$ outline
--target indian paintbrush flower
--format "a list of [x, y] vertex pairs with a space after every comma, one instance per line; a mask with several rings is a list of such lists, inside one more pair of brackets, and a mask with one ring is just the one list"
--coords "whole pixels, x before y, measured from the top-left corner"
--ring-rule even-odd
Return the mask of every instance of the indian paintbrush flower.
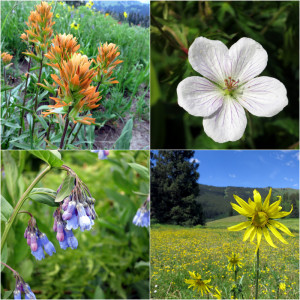
[[290, 214], [293, 209], [292, 205], [290, 212], [283, 212], [280, 204], [282, 200], [282, 196], [278, 196], [279, 200], [270, 205], [270, 201], [272, 189], [270, 188], [269, 192], [263, 204], [262, 201], [261, 196], [257, 190], [253, 190], [253, 194], [254, 202], [249, 197], [248, 203], [236, 195], [233, 195], [235, 199], [240, 206], [233, 203], [231, 203], [233, 209], [237, 211], [240, 214], [248, 218], [248, 221], [243, 222], [237, 225], [229, 227], [228, 230], [235, 231], [239, 231], [247, 228], [244, 235], [243, 240], [244, 242], [250, 238], [251, 243], [257, 235], [257, 246], [255, 251], [256, 253], [259, 248], [263, 234], [266, 240], [272, 247], [277, 248], [277, 247], [273, 242], [270, 235], [269, 230], [283, 243], [288, 245], [288, 243], [282, 236], [277, 229], [282, 231], [290, 236], [294, 236], [286, 226], [275, 220], [281, 218], [282, 218]]
[[232, 252], [232, 256], [227, 256], [228, 260], [228, 265], [227, 267], [230, 272], [231, 270], [235, 271], [239, 268], [241, 268], [243, 264], [241, 263], [241, 259], [243, 259], [239, 257], [239, 254], [236, 254]]
[[285, 86], [277, 79], [265, 76], [257, 77], [265, 68], [267, 64], [268, 57], [267, 53], [261, 45], [255, 41], [249, 38], [242, 38], [228, 49], [222, 42], [215, 40], [210, 40], [203, 37], [198, 37], [193, 43], [189, 49], [188, 54], [189, 61], [194, 70], [200, 73], [204, 77], [193, 76], [187, 78], [180, 82], [177, 88], [178, 100], [178, 104], [186, 110], [191, 115], [203, 117], [203, 125], [205, 133], [215, 141], [221, 143], [239, 140], [243, 135], [247, 124], [247, 120], [245, 110], [256, 116], [271, 117], [277, 114], [288, 104], [287, 93]]
[[3, 52], [3, 53], [0, 51], [2, 62], [3, 65], [6, 66], [10, 63], [13, 57], [12, 55], [11, 55], [7, 52]]
[[211, 279], [206, 280], [202, 279], [201, 275], [197, 273], [195, 275], [195, 271], [191, 272], [189, 270], [189, 273], [192, 278], [193, 279], [185, 279], [185, 283], [189, 284], [189, 288], [193, 287], [193, 290], [197, 290], [197, 292], [200, 292], [201, 290], [201, 296], [203, 296], [203, 291], [204, 293], [204, 294], [208, 294], [212, 291], [209, 290], [213, 287], [212, 286], [208, 284], [210, 283]]

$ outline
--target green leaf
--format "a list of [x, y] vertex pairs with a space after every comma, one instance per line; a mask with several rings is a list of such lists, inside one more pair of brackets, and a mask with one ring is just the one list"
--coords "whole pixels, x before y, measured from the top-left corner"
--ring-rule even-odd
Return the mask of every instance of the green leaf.
[[9, 85], [1, 87], [1, 92], [13, 89], [15, 87], [7, 86]]
[[18, 169], [14, 159], [12, 157], [8, 151], [3, 151], [2, 154], [5, 173], [5, 178], [7, 186], [9, 193], [13, 200], [14, 201], [16, 201], [18, 197], [18, 188], [16, 187], [16, 183], [18, 179], [19, 175], [18, 173]]
[[19, 269], [22, 270], [22, 276], [25, 281], [25, 282], [31, 280], [31, 275], [33, 271], [33, 263], [32, 261], [27, 259], [28, 260], [24, 260], [20, 265]]
[[99, 286], [97, 286], [94, 294], [94, 299], [105, 299], [105, 295], [101, 287]]
[[1, 221], [3, 221], [7, 222], [9, 219], [13, 211], [13, 208], [7, 200], [1, 195]]
[[62, 184], [61, 190], [59, 192], [56, 197], [55, 202], [60, 202], [64, 200], [64, 199], [70, 195], [74, 187], [74, 177], [70, 175], [67, 175], [67, 176], [64, 180]]
[[63, 161], [61, 160], [61, 156], [59, 152], [56, 150], [50, 150], [44, 151], [46, 150], [40, 151], [35, 150], [31, 151], [28, 151], [32, 154], [44, 161], [52, 167], [56, 167], [58, 168], [62, 166], [63, 165]]
[[2, 297], [4, 297], [1, 299], [8, 299], [10, 295], [11, 295], [13, 291], [12, 290], [10, 291], [4, 291], [4, 293]]
[[130, 119], [129, 119], [124, 127], [120, 136], [116, 142], [115, 145], [115, 149], [129, 149], [132, 136], [133, 122], [132, 118]]
[[56, 191], [46, 188], [34, 188], [29, 195], [28, 198], [34, 201], [48, 205], [54, 207], [58, 206], [59, 204], [55, 202], [56, 196]]
[[134, 266], [135, 268], [144, 267], [148, 267], [149, 269], [150, 265], [149, 262], [141, 261], [138, 262], [134, 264], [136, 265]]
[[145, 167], [139, 164], [135, 163], [129, 163], [128, 165], [134, 169], [142, 178], [149, 180], [149, 172], [148, 168]]
[[[7, 243], [6, 242], [1, 253], [1, 260], [4, 264], [5, 263], [7, 262], [8, 254]], [[1, 273], [4, 268], [4, 265], [1, 264]]]

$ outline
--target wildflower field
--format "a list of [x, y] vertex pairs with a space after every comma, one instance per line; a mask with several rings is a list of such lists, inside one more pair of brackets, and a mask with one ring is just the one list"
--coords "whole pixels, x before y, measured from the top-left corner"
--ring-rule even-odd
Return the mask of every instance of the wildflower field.
[[[207, 295], [201, 296], [200, 292], [194, 291], [184, 281], [190, 278], [189, 271], [199, 273], [204, 281], [211, 279], [210, 284], [212, 294], [216, 294], [216, 287], [220, 292], [223, 299], [233, 298], [232, 290], [234, 283], [234, 272], [228, 270], [228, 259], [233, 253], [239, 253], [243, 267], [237, 271], [237, 281], [241, 284], [243, 299], [255, 299], [255, 245], [248, 242], [242, 242], [243, 232], [231, 232], [227, 230], [228, 226], [235, 225], [243, 219], [240, 215], [207, 223], [205, 227], [197, 226], [189, 228], [172, 225], [162, 225], [156, 224], [151, 227], [151, 242], [150, 246], [151, 260], [151, 298], [184, 299], [207, 299]], [[299, 219], [282, 219], [281, 223], [289, 227], [295, 237], [285, 236], [286, 240], [289, 244], [285, 244], [275, 241], [278, 248], [274, 249], [263, 239], [260, 248], [259, 299], [299, 299]]]
[[[12, 151], [1, 151], [2, 170], [1, 193], [1, 224], [3, 229], [1, 239], [2, 254], [1, 261], [15, 270], [29, 286], [37, 299], [131, 299], [148, 298], [149, 292], [149, 231], [146, 225], [138, 226], [133, 223], [134, 217], [145, 201], [149, 192], [148, 166], [150, 154], [146, 151], [110, 151], [106, 159], [99, 159], [96, 153], [88, 151], [60, 151], [64, 165], [60, 167], [53, 167], [35, 186], [22, 206], [23, 213], [16, 214], [14, 223], [7, 222], [12, 210], [16, 211], [20, 199], [43, 170], [48, 167], [46, 163], [58, 166], [57, 159], [48, 151]], [[14, 275], [8, 267], [1, 265], [1, 299], [13, 299], [16, 291], [27, 293], [25, 289], [19, 288]], [[46, 236], [52, 245], [50, 251], [46, 247], [38, 253], [24, 236], [24, 231], [37, 226], [40, 237]], [[95, 201], [90, 207], [97, 214], [89, 226], [81, 220], [81, 204], [86, 205], [82, 198], [75, 197], [75, 192], [81, 196], [87, 188]], [[80, 186], [73, 182], [74, 186], [68, 207], [64, 207], [68, 198], [58, 204], [57, 199], [60, 186], [71, 173], [79, 177]], [[79, 227], [75, 218], [75, 225], [67, 216], [75, 200], [78, 213]], [[73, 237], [69, 239], [70, 230], [65, 227], [63, 232], [67, 237], [62, 242], [60, 225], [73, 225]], [[61, 210], [65, 210], [62, 217], [67, 222], [61, 222]], [[10, 230], [6, 236], [3, 232], [10, 225]], [[60, 190], [64, 193], [65, 187], [64, 183]], [[66, 173], [63, 169], [73, 170]], [[36, 299], [32, 296], [26, 299]], [[65, 245], [66, 239], [69, 246]]]
[[[125, 11], [121, 21], [107, 13], [97, 11], [92, 1], [85, 3], [51, 1], [47, 2], [33, 1], [1, 1], [2, 32], [1, 53], [7, 53], [13, 56], [9, 66], [2, 61], [1, 117], [2, 149], [96, 149], [129, 149], [131, 143], [131, 149], [148, 149], [149, 140], [149, 28], [131, 24]], [[80, 79], [78, 83], [71, 71], [84, 64], [90, 73], [79, 73]], [[40, 23], [44, 16], [47, 23]], [[43, 28], [40, 32], [37, 28]], [[71, 81], [74, 86], [70, 86]]]

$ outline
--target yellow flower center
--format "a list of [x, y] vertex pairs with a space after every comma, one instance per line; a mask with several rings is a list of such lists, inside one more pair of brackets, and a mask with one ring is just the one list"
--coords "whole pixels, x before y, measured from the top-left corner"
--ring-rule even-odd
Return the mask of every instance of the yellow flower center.
[[234, 257], [235, 258], [232, 258], [230, 259], [230, 263], [235, 264], [236, 264], [240, 261], [238, 259]]
[[257, 227], [265, 227], [265, 226], [268, 222], [269, 217], [268, 216], [265, 212], [257, 212], [252, 218], [252, 224]]

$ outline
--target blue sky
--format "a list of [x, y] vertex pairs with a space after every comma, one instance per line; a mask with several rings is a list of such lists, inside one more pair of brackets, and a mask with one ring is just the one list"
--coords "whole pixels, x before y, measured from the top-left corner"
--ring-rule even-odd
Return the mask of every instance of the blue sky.
[[195, 152], [194, 158], [199, 162], [198, 172], [201, 174], [198, 183], [216, 186], [236, 186], [257, 188], [270, 186], [274, 188], [299, 188], [299, 151], [295, 150], [234, 150], [200, 150]]

